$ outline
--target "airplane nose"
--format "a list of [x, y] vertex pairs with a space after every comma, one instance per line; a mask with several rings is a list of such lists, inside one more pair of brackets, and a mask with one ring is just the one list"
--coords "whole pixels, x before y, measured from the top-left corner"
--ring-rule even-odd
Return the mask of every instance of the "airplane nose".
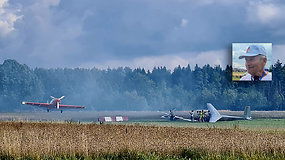
[[56, 107], [57, 107], [58, 110], [59, 108], [59, 104], [58, 102]]

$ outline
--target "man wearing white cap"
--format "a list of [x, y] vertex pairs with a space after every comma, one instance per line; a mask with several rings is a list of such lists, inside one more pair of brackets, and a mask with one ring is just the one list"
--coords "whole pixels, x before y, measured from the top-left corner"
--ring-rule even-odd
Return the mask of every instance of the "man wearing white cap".
[[241, 78], [240, 81], [271, 81], [272, 79], [272, 74], [265, 69], [266, 61], [267, 63], [266, 51], [264, 47], [260, 45], [250, 45], [245, 53], [240, 56], [239, 59], [245, 58], [245, 65], [248, 73]]

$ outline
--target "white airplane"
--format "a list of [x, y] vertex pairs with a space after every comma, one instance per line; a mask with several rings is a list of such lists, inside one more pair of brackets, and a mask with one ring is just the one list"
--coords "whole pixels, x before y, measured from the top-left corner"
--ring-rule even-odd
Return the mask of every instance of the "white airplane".
[[66, 96], [59, 97], [61, 98], [56, 98], [52, 96], [50, 96], [52, 99], [50, 103], [43, 103], [31, 102], [27, 102], [23, 101], [22, 104], [25, 105], [29, 105], [41, 107], [48, 109], [47, 110], [48, 113], [51, 109], [56, 109], [61, 110], [61, 114], [63, 112], [62, 109], [77, 109], [75, 108], [79, 109], [83, 109], [86, 107], [82, 106], [69, 105], [65, 105], [61, 104], [61, 100]]
[[225, 119], [227, 120], [231, 119], [229, 120], [250, 120], [252, 119], [250, 110], [250, 106], [246, 106], [244, 111], [244, 115], [243, 117], [233, 116], [225, 115], [221, 115], [214, 107], [211, 103], [207, 103], [207, 106], [211, 114], [210, 117], [210, 121], [208, 122], [213, 123], [214, 123], [218, 121], [219, 120]]

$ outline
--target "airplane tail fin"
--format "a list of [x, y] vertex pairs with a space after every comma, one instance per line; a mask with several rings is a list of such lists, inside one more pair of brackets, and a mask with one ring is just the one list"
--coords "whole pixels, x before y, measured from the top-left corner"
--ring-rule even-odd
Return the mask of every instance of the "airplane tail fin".
[[253, 119], [251, 117], [251, 113], [250, 106], [246, 106], [244, 112], [244, 117], [245, 119], [249, 120]]
[[221, 118], [222, 118], [222, 116], [214, 107], [211, 103], [207, 103], [207, 106], [210, 112], [211, 116], [210, 117], [210, 121], [208, 121], [213, 123], [217, 121]]

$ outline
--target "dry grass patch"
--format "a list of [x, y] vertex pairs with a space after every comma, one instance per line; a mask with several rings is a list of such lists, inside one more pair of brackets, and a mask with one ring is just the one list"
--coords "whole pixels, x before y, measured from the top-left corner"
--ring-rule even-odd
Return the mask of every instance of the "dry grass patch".
[[183, 128], [167, 127], [151, 126], [129, 125], [109, 125], [87, 124], [53, 123], [21, 122], [0, 122], [0, 152], [12, 155], [28, 156], [51, 155], [74, 155], [78, 154], [86, 156], [97, 155], [104, 153], [117, 153], [123, 150], [136, 151], [143, 153], [148, 153], [153, 152], [165, 154], [171, 154], [182, 148], [206, 152], [210, 154], [228, 153], [233, 154], [285, 154], [285, 135], [278, 132], [273, 132], [269, 134], [262, 132], [234, 129], [202, 128]]

